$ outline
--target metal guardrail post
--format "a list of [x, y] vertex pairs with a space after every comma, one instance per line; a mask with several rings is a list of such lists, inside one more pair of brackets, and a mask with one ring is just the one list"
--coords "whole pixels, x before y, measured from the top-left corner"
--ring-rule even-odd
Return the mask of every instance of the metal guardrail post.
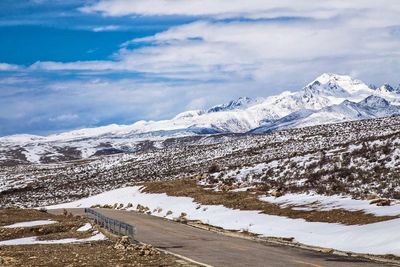
[[[105, 216], [91, 208], [85, 208], [85, 213], [86, 213], [93, 219], [95, 223], [104, 228], [105, 228], [111, 232], [118, 235], [124, 235], [128, 236], [133, 242], [136, 232], [136, 230], [135, 226], [121, 222], [122, 221], [112, 219]], [[122, 230], [123, 228], [124, 232], [123, 234]]]

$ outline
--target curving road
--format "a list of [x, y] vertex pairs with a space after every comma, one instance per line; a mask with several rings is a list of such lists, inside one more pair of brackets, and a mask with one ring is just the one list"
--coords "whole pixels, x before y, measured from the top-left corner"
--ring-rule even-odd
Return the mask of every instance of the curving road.
[[[365, 267], [380, 266], [384, 265], [381, 263], [376, 263], [360, 258], [344, 257], [326, 254], [286, 246], [248, 240], [240, 238], [231, 237], [200, 229], [153, 216], [133, 212], [105, 209], [96, 209], [104, 215], [136, 226], [138, 232], [136, 238], [140, 242], [151, 244], [156, 247], [178, 254], [199, 262], [214, 266], [255, 266], [286, 267], [290, 266], [311, 267], [327, 266], [328, 267], [354, 267], [361, 266]], [[80, 209], [72, 209], [71, 211], [76, 214], [81, 214], [84, 212]]]

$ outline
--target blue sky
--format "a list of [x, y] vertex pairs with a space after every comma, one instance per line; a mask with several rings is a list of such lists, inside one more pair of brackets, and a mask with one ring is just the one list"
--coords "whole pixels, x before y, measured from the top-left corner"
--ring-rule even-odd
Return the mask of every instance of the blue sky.
[[332, 72], [351, 75], [368, 83], [381, 84], [385, 82], [399, 84], [400, 58], [400, 4], [395, 0], [384, 0], [380, 2], [365, 0], [344, 1], [290, 0], [274, 1], [252, 0], [89, 0], [2, 0], [0, 7], [0, 135], [26, 133], [43, 135], [78, 128], [99, 126], [113, 123], [128, 124], [143, 119], [148, 120], [167, 119], [184, 110], [205, 108], [241, 96], [266, 96], [286, 90], [297, 90], [323, 72]]

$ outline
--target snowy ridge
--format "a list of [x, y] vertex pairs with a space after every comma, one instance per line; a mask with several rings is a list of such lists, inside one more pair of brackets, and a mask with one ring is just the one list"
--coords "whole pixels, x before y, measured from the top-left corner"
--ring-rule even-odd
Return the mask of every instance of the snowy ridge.
[[22, 147], [22, 152], [29, 162], [38, 162], [40, 157], [37, 155], [52, 154], [57, 155], [61, 153], [51, 148], [55, 145], [63, 147], [72, 147], [82, 154], [83, 158], [93, 156], [105, 142], [109, 142], [114, 152], [135, 151], [138, 142], [145, 140], [164, 140], [168, 138], [185, 136], [222, 133], [268, 132], [272, 130], [296, 127], [301, 127], [355, 120], [375, 118], [396, 115], [400, 115], [399, 109], [400, 101], [400, 88], [395, 88], [386, 84], [377, 89], [349, 76], [325, 73], [300, 90], [294, 92], [286, 91], [278, 95], [253, 100], [244, 96], [225, 104], [215, 106], [207, 110], [196, 110], [180, 113], [170, 120], [152, 121], [139, 121], [131, 125], [112, 125], [76, 130], [44, 137], [31, 135], [17, 135], [0, 138], [0, 161], [8, 157], [2, 156], [3, 152], [14, 146]]
[[400, 115], [400, 106], [393, 105], [381, 97], [372, 95], [357, 103], [347, 100], [343, 101], [341, 104], [329, 106], [319, 110], [312, 110], [306, 109], [294, 112], [278, 120], [265, 123], [260, 127], [251, 131], [255, 133], [261, 133], [279, 129], [301, 127], [312, 126], [321, 124], [340, 123], [338, 122], [366, 119], [370, 119], [382, 117], [386, 117], [396, 115]]

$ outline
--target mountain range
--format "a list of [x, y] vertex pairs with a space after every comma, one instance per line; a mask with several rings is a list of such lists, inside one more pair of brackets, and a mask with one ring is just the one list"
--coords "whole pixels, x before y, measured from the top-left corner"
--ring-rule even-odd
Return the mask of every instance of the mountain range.
[[44, 155], [57, 158], [60, 151], [66, 147], [76, 149], [83, 159], [98, 154], [99, 150], [108, 150], [113, 152], [128, 151], [136, 151], [138, 143], [148, 140], [155, 142], [173, 137], [223, 133], [263, 133], [281, 129], [327, 124], [348, 121], [400, 115], [400, 86], [395, 88], [387, 84], [380, 87], [369, 86], [362, 82], [349, 76], [325, 73], [301, 89], [295, 92], [285, 91], [278, 95], [254, 99], [243, 97], [225, 104], [215, 106], [206, 110], [193, 110], [180, 113], [170, 120], [154, 121], [140, 121], [130, 125], [114, 125], [76, 130], [47, 136], [23, 135], [8, 136], [0, 138], [0, 160], [7, 160], [10, 156], [10, 148], [18, 151], [29, 162], [40, 162], [40, 158]]

